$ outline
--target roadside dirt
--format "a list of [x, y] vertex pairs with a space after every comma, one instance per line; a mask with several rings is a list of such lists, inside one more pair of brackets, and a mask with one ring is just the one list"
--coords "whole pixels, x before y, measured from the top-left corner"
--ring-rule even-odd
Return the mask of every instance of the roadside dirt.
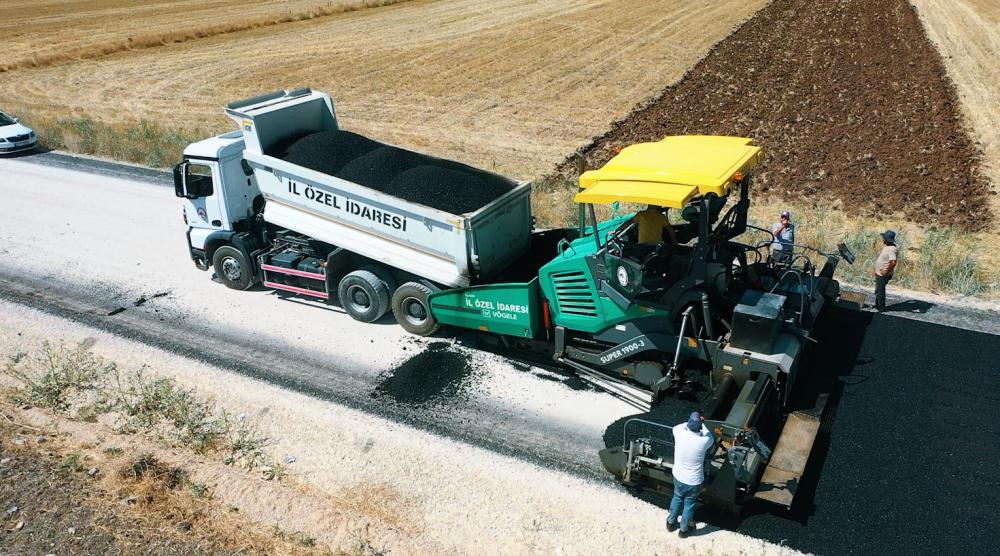
[[616, 123], [606, 134], [559, 165], [558, 173], [567, 178], [575, 177], [576, 158], [584, 155], [587, 168], [598, 167], [612, 157], [615, 147], [677, 134], [717, 134], [750, 136], [764, 147], [765, 157], [757, 175], [758, 190], [793, 198], [841, 201], [846, 210], [879, 215], [899, 212], [919, 223], [940, 223], [968, 231], [985, 230], [991, 222], [989, 185], [978, 169], [980, 155], [964, 129], [955, 91], [913, 8], [904, 0], [776, 0], [720, 43], [676, 85], [666, 88], [659, 98]]
[[[171, 555], [264, 554], [276, 552], [307, 554], [325, 552], [295, 545], [295, 538], [288, 542], [249, 528], [223, 530], [229, 523], [212, 515], [206, 502], [188, 495], [185, 487], [190, 487], [182, 471], [162, 465], [151, 458], [133, 460], [116, 470], [107, 460], [98, 462], [76, 452], [59, 438], [11, 421], [12, 416], [0, 410], [0, 509], [3, 513], [0, 534], [0, 555], [55, 554], [128, 554]], [[120, 490], [116, 492], [107, 489], [108, 482], [114, 482]]]

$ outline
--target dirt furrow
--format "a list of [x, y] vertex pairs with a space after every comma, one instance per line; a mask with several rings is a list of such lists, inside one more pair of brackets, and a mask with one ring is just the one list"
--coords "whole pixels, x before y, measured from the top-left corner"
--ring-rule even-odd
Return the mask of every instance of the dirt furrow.
[[944, 224], [968, 231], [985, 230], [991, 222], [989, 185], [978, 169], [980, 155], [964, 127], [954, 89], [946, 74], [939, 55], [926, 36], [914, 9], [904, 0], [776, 0], [718, 45], [677, 84], [668, 88], [654, 101], [613, 125], [609, 131], [560, 165], [559, 172], [566, 177], [575, 176], [575, 158], [584, 156], [588, 167], [596, 167], [608, 160], [617, 146], [679, 134], [722, 134], [754, 137], [764, 148], [765, 157], [757, 179], [758, 190], [785, 197], [841, 201], [846, 209], [870, 215], [901, 213], [915, 222]]

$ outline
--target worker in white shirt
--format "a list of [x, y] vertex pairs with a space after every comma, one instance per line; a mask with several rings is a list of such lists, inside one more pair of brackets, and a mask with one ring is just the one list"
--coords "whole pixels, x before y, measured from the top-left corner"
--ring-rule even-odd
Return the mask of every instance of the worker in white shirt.
[[685, 537], [689, 531], [694, 529], [694, 514], [696, 502], [704, 481], [704, 469], [707, 453], [714, 443], [713, 435], [705, 426], [701, 414], [696, 411], [691, 414], [688, 421], [677, 425], [673, 428], [674, 446], [674, 453], [672, 474], [674, 486], [672, 498], [666, 524], [668, 531], [672, 532], [680, 526], [680, 536]]

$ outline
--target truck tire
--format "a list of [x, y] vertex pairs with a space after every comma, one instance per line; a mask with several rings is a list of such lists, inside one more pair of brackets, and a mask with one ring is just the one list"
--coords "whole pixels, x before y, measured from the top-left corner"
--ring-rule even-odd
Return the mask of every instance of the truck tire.
[[217, 277], [226, 287], [238, 290], [247, 290], [255, 281], [252, 269], [242, 252], [234, 247], [226, 245], [218, 248], [213, 255], [213, 266]]
[[360, 267], [360, 270], [365, 270], [371, 272], [384, 282], [391, 297], [392, 293], [396, 290], [398, 285], [397, 282], [389, 268], [378, 264], [371, 264]]
[[389, 305], [390, 293], [385, 282], [369, 270], [356, 270], [344, 276], [338, 284], [338, 296], [342, 307], [350, 316], [356, 320], [369, 323], [378, 320], [388, 311]]
[[417, 282], [407, 282], [400, 286], [392, 296], [392, 311], [398, 322], [407, 332], [421, 336], [429, 336], [439, 329], [439, 324], [430, 311], [428, 296], [433, 292], [426, 286]]

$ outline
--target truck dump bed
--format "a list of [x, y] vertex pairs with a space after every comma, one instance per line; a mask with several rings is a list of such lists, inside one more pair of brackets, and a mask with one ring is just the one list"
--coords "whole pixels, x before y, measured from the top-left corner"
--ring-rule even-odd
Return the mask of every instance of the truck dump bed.
[[488, 280], [501, 272], [530, 246], [531, 224], [530, 185], [454, 162], [403, 149], [339, 129], [330, 97], [323, 93], [304, 89], [274, 93], [229, 104], [226, 111], [242, 128], [246, 146], [244, 157], [255, 174], [265, 200], [264, 220], [343, 248], [447, 286], [463, 286]]

